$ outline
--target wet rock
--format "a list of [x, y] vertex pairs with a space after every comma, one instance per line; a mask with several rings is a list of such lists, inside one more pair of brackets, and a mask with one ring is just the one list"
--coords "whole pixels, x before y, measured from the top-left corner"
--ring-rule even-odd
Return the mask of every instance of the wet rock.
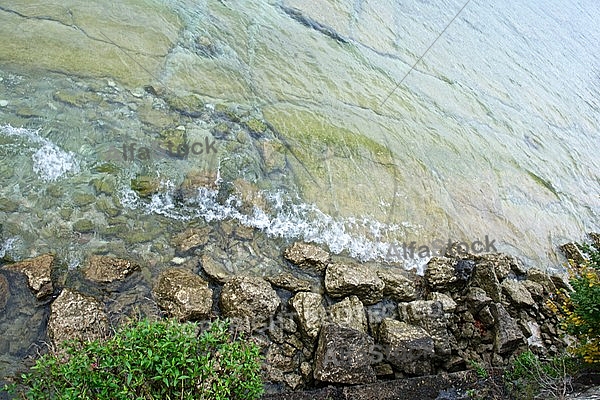
[[425, 282], [433, 291], [444, 292], [453, 292], [465, 287], [471, 276], [473, 268], [473, 262], [469, 260], [457, 260], [445, 257], [433, 257], [428, 263], [425, 272]]
[[356, 295], [363, 303], [368, 305], [376, 303], [382, 299], [385, 283], [380, 279], [375, 271], [367, 266], [359, 264], [347, 264], [336, 263], [328, 265], [325, 275], [325, 286], [328, 293], [331, 297], [337, 298], [352, 295]]
[[268, 282], [261, 278], [251, 277], [235, 276], [228, 280], [223, 287], [220, 299], [221, 309], [225, 317], [244, 319], [258, 322], [262, 322], [272, 317], [279, 306], [281, 301], [277, 294]]
[[102, 303], [94, 298], [69, 289], [64, 289], [61, 293], [51, 305], [48, 326], [48, 335], [56, 346], [66, 340], [75, 339], [90, 341], [104, 337], [108, 332], [108, 319]]
[[322, 272], [326, 269], [330, 259], [330, 255], [326, 251], [315, 245], [300, 242], [296, 242], [284, 251], [284, 257], [289, 261], [299, 267], [304, 269], [313, 270], [318, 272]]
[[208, 242], [211, 229], [208, 227], [201, 229], [191, 228], [175, 236], [172, 240], [173, 245], [175, 246], [178, 252], [183, 253], [187, 252], [191, 250], [204, 245]]
[[483, 262], [477, 264], [474, 271], [472, 281], [472, 285], [483, 289], [487, 294], [490, 297], [496, 302], [501, 302], [501, 290], [500, 283], [496, 275], [494, 262]]
[[212, 296], [212, 290], [208, 287], [208, 283], [200, 277], [187, 269], [175, 268], [171, 268], [161, 272], [152, 290], [155, 299], [160, 308], [166, 311], [169, 316], [179, 319], [181, 321], [196, 320], [210, 316], [213, 303]]
[[28, 285], [34, 292], [39, 300], [40, 299], [52, 293], [54, 289], [52, 284], [51, 277], [52, 264], [54, 260], [54, 256], [50, 254], [45, 254], [40, 256], [5, 266], [4, 269], [19, 272], [25, 274], [28, 279]]
[[317, 337], [322, 324], [325, 319], [326, 315], [325, 309], [323, 305], [323, 298], [320, 294], [309, 292], [300, 292], [290, 299], [290, 304], [297, 314], [301, 330], [308, 338], [313, 339]]
[[225, 261], [230, 265], [225, 265], [221, 260], [217, 260], [208, 254], [203, 254], [200, 259], [201, 266], [205, 273], [212, 279], [222, 284], [226, 283], [234, 274], [233, 272], [235, 271], [232, 261]]
[[374, 382], [377, 378], [371, 365], [374, 342], [371, 337], [359, 331], [334, 324], [326, 324], [321, 330], [315, 355], [314, 378], [323, 382], [350, 384], [361, 384]]
[[296, 277], [290, 273], [284, 273], [271, 277], [264, 278], [273, 285], [293, 292], [300, 292], [304, 291], [307, 292], [311, 291], [311, 286], [310, 282], [300, 279]]
[[94, 231], [95, 229], [94, 223], [91, 220], [87, 219], [82, 219], [75, 221], [73, 224], [73, 230], [77, 232], [84, 233], [89, 233]]
[[573, 260], [576, 264], [580, 264], [585, 262], [585, 258], [582, 253], [578, 248], [576, 243], [567, 243], [560, 246], [561, 251], [565, 256], [569, 260]]
[[166, 96], [165, 101], [169, 106], [173, 110], [183, 115], [191, 117], [196, 118], [201, 116], [204, 108], [204, 104], [200, 97], [194, 94], [183, 96], [174, 96], [170, 95]]
[[533, 268], [528, 271], [527, 276], [527, 280], [535, 282], [539, 284], [543, 287], [546, 294], [556, 293], [556, 287], [549, 275], [542, 271], [535, 268]]
[[133, 272], [140, 269], [139, 265], [131, 261], [113, 257], [96, 255], [89, 257], [86, 264], [83, 269], [83, 274], [86, 278], [95, 282], [104, 283], [109, 283], [117, 280], [121, 280], [125, 278]]
[[532, 307], [535, 303], [530, 293], [524, 285], [520, 281], [509, 279], [507, 279], [502, 282], [502, 289], [512, 304], [518, 307]]
[[447, 329], [448, 321], [441, 302], [429, 300], [430, 301], [420, 300], [407, 303], [403, 303], [399, 305], [399, 311], [401, 319], [412, 325], [421, 327], [427, 331], [434, 341], [435, 349], [437, 355], [448, 355], [451, 351], [451, 342], [452, 338]]
[[384, 295], [388, 296], [397, 301], [412, 301], [417, 299], [416, 276], [412, 278], [412, 279], [404, 275], [404, 271], [395, 270], [382, 268], [382, 269], [377, 270], [377, 275], [384, 283]]
[[367, 334], [367, 319], [364, 307], [362, 303], [357, 296], [350, 296], [335, 304], [329, 307], [329, 315], [331, 322], [341, 326], [349, 327]]
[[9, 285], [7, 280], [4, 276], [0, 275], [0, 311], [4, 309], [7, 303], [10, 296], [10, 294]]
[[149, 176], [139, 176], [130, 180], [130, 185], [131, 189], [137, 193], [141, 197], [149, 197], [156, 193], [158, 193], [159, 189], [159, 183], [156, 178]]
[[492, 304], [490, 308], [496, 322], [495, 329], [495, 339], [494, 348], [497, 353], [502, 355], [513, 351], [524, 343], [524, 337], [520, 328], [516, 320], [510, 316], [510, 315], [501, 304]]
[[430, 335], [421, 327], [409, 325], [405, 322], [389, 319], [384, 319], [379, 329], [379, 340], [385, 350], [385, 359], [401, 371], [408, 374], [417, 375], [426, 375], [432, 372], [432, 368], [431, 363], [435, 354], [434, 347], [434, 342]]

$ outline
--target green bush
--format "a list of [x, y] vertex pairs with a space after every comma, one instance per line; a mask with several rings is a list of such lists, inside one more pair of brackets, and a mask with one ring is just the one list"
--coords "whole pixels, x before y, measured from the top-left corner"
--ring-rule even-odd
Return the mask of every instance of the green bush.
[[111, 338], [104, 341], [84, 342], [65, 342], [62, 352], [49, 353], [39, 358], [29, 372], [22, 375], [18, 390], [21, 397], [34, 400], [43, 399], [136, 399], [237, 399], [242, 400], [259, 398], [263, 391], [260, 370], [261, 361], [258, 346], [228, 334], [228, 322], [216, 320], [208, 329], [197, 335], [197, 325], [190, 323], [180, 324], [174, 321], [150, 322], [145, 320], [122, 328]]

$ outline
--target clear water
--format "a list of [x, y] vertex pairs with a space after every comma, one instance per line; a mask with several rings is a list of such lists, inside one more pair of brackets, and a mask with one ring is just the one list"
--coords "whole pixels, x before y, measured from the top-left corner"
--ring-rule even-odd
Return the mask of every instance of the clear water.
[[[40, 48], [32, 58], [13, 50], [15, 40], [3, 40], [0, 51], [0, 256], [17, 260], [51, 251], [68, 271], [76, 271], [88, 254], [101, 253], [136, 259], [145, 265], [144, 285], [176, 255], [171, 237], [189, 227], [211, 227], [210, 242], [226, 253], [233, 241], [244, 243], [242, 258], [250, 260], [247, 273], [268, 274], [281, 270], [280, 247], [296, 238], [321, 244], [335, 253], [345, 253], [362, 260], [390, 260], [421, 268], [428, 259], [399, 260], [390, 255], [390, 247], [407, 241], [430, 245], [431, 241], [496, 239], [497, 249], [522, 257], [530, 267], [561, 268], [556, 246], [566, 241], [582, 239], [584, 232], [600, 229], [600, 163], [596, 155], [600, 147], [600, 5], [595, 1], [471, 3], [385, 103], [381, 103], [463, 4], [459, 2], [343, 1], [316, 5], [308, 0], [267, 2], [181, 2], [140, 6], [154, 11], [150, 19], [133, 0], [114, 8], [69, 4], [72, 21], [60, 6], [28, 7], [26, 2], [1, 8], [16, 10], [34, 24], [49, 18], [82, 28], [77, 32], [66, 30], [55, 48]], [[176, 157], [159, 148], [161, 130], [185, 130], [189, 144], [215, 140], [217, 153]], [[23, 355], [44, 332], [36, 328], [23, 338], [7, 333], [16, 316], [6, 311], [0, 318], [0, 346], [9, 360]], [[20, 326], [43, 326], [43, 320], [23, 286], [12, 286], [11, 307], [30, 307]], [[168, 99], [196, 93], [203, 101], [192, 118], [169, 108]], [[92, 52], [115, 58], [98, 59], [91, 65], [71, 62], [86, 43], [80, 32], [103, 42]], [[143, 198], [131, 189], [131, 180], [143, 176], [156, 180], [157, 193]], [[249, 243], [232, 238], [230, 226], [245, 226], [254, 230]], [[249, 120], [266, 121], [272, 129], [257, 134], [248, 130]], [[0, 10], [5, 37], [16, 14]], [[290, 9], [299, 9], [306, 20], [318, 23], [311, 28], [290, 16]], [[153, 47], [164, 35], [170, 42], [164, 54]], [[196, 176], [207, 185], [186, 185], [184, 180]], [[132, 37], [128, 25], [145, 25]], [[92, 223], [93, 229], [78, 229], [81, 220]], [[150, 158], [140, 156], [140, 149], [148, 149]], [[12, 349], [1, 347], [12, 339]]]

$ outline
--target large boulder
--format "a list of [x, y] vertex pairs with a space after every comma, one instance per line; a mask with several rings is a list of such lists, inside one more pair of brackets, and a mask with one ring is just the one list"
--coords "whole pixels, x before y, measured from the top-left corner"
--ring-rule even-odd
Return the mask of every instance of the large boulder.
[[341, 326], [345, 326], [362, 332], [367, 333], [367, 316], [363, 305], [357, 296], [351, 296], [329, 307], [329, 315], [331, 322]]
[[328, 293], [331, 297], [336, 298], [344, 297], [352, 295], [356, 295], [363, 303], [368, 305], [378, 303], [383, 297], [383, 292], [385, 284], [378, 276], [374, 270], [364, 265], [356, 264], [350, 264], [335, 263], [328, 265], [325, 276], [325, 286]]
[[501, 284], [503, 292], [504, 292], [512, 304], [517, 307], [531, 307], [536, 304], [532, 297], [530, 292], [522, 282], [516, 280], [510, 279], [506, 279]]
[[155, 299], [159, 307], [165, 311], [170, 316], [176, 318], [181, 321], [196, 320], [210, 316], [213, 303], [212, 294], [212, 290], [208, 287], [208, 283], [199, 276], [188, 270], [179, 268], [171, 268], [162, 271], [154, 285], [152, 292]]
[[60, 295], [55, 299], [50, 308], [50, 315], [48, 323], [48, 336], [56, 346], [64, 341], [73, 339], [89, 341], [95, 340], [103, 337], [107, 335], [109, 326], [107, 316], [104, 310], [104, 305], [99, 301], [94, 298], [69, 289], [63, 289]]
[[325, 251], [316, 245], [299, 242], [295, 242], [291, 247], [287, 248], [284, 252], [284, 257], [293, 264], [301, 268], [316, 271], [322, 273], [326, 268], [330, 259], [330, 255]]
[[320, 294], [309, 292], [300, 292], [290, 299], [290, 304], [297, 314], [302, 333], [311, 339], [316, 339], [320, 329], [325, 319], [326, 315], [325, 309], [323, 305], [323, 298]]
[[495, 339], [494, 348], [497, 353], [502, 355], [513, 351], [523, 344], [525, 340], [524, 336], [516, 320], [512, 318], [506, 309], [500, 304], [492, 304], [490, 307], [494, 318], [496, 322], [495, 329]]
[[446, 257], [433, 257], [428, 263], [425, 272], [425, 281], [427, 285], [431, 290], [441, 292], [455, 292], [465, 287], [471, 277], [474, 266], [474, 262], [470, 260], [458, 260]]
[[95, 282], [102, 283], [109, 283], [114, 281], [123, 279], [133, 272], [140, 269], [139, 265], [131, 261], [113, 257], [96, 255], [89, 257], [86, 264], [83, 269], [83, 273], [86, 278]]
[[54, 289], [51, 279], [52, 264], [54, 260], [54, 256], [51, 254], [46, 254], [9, 265], [2, 267], [7, 270], [19, 272], [25, 274], [28, 279], [28, 284], [35, 294], [38, 299], [40, 299], [52, 293]]
[[385, 268], [381, 268], [376, 271], [378, 276], [384, 283], [384, 295], [388, 296], [397, 301], [412, 301], [417, 299], [417, 288], [416, 284], [417, 278], [416, 276], [410, 278], [404, 275], [406, 272]]
[[432, 373], [432, 361], [435, 355], [434, 342], [430, 335], [421, 327], [411, 325], [404, 322], [386, 318], [382, 322], [379, 328], [379, 340], [384, 349], [385, 359], [398, 369], [405, 373], [413, 375], [426, 375]]
[[281, 300], [275, 291], [268, 282], [261, 278], [255, 277], [236, 276], [229, 279], [222, 289], [220, 299], [221, 310], [224, 316], [235, 319], [250, 321], [252, 325], [261, 323], [273, 317], [280, 304]]
[[444, 311], [442, 302], [430, 300], [419, 300], [408, 303], [402, 303], [398, 306], [401, 319], [412, 325], [421, 327], [429, 334], [434, 341], [436, 354], [439, 355], [447, 355], [451, 353], [451, 342], [452, 338], [447, 329], [448, 324], [448, 320]]
[[365, 333], [346, 327], [333, 324], [327, 324], [322, 327], [315, 355], [314, 378], [318, 380], [332, 383], [355, 384], [373, 383], [377, 378], [371, 365], [372, 361], [372, 351], [374, 347], [374, 340]]

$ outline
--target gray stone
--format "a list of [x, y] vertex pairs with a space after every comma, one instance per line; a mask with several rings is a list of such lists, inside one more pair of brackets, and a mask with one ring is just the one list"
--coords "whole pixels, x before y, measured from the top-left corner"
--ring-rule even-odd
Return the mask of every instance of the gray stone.
[[169, 316], [176, 318], [181, 321], [196, 320], [210, 316], [213, 303], [212, 296], [212, 290], [208, 287], [208, 283], [199, 276], [186, 269], [178, 268], [170, 268], [161, 272], [152, 290], [155, 299], [160, 308], [166, 311]]
[[320, 294], [309, 292], [300, 292], [290, 299], [290, 304], [298, 315], [301, 330], [303, 334], [312, 339], [316, 338], [326, 316], [326, 312], [323, 303], [323, 298]]
[[522, 275], [525, 273], [523, 264], [517, 259], [509, 255], [501, 253], [492, 253], [490, 254], [484, 254], [477, 257], [477, 262], [480, 263], [485, 262], [493, 265], [494, 270], [497, 278], [501, 281], [507, 278], [513, 272], [518, 275]]
[[438, 292], [432, 292], [429, 296], [429, 300], [440, 302], [442, 305], [445, 313], [452, 313], [456, 310], [457, 304], [451, 297], [446, 294]]
[[475, 268], [472, 280], [472, 285], [483, 289], [491, 299], [497, 302], [501, 302], [501, 290], [500, 283], [496, 275], [495, 263], [487, 261], [486, 262], [478, 263]]
[[54, 255], [50, 254], [45, 254], [37, 257], [12, 264], [3, 267], [3, 269], [19, 272], [25, 274], [28, 279], [28, 285], [34, 292], [39, 300], [40, 299], [52, 293], [54, 291], [51, 279], [52, 264], [54, 260]]
[[412, 325], [421, 327], [427, 331], [434, 341], [435, 346], [435, 350], [438, 355], [448, 355], [451, 351], [451, 342], [452, 338], [447, 329], [448, 324], [448, 320], [444, 311], [442, 302], [436, 301], [432, 301], [419, 300], [408, 303], [399, 304], [399, 311], [401, 319]]
[[311, 286], [310, 282], [300, 279], [296, 277], [290, 273], [284, 273], [271, 277], [264, 278], [273, 285], [288, 290], [292, 292], [311, 291]]
[[325, 286], [328, 293], [331, 297], [337, 298], [352, 295], [356, 295], [365, 304], [375, 304], [383, 298], [384, 282], [378, 277], [376, 272], [366, 266], [358, 264], [344, 264], [336, 263], [328, 265], [325, 276]]
[[544, 297], [544, 288], [541, 284], [528, 280], [522, 281], [522, 285], [529, 291], [532, 296], [533, 300], [539, 301], [543, 299]]
[[520, 281], [509, 279], [505, 279], [501, 285], [504, 292], [513, 305], [519, 307], [532, 307], [535, 303], [530, 293], [524, 285]]
[[371, 383], [376, 380], [376, 375], [371, 365], [372, 361], [372, 350], [375, 344], [371, 337], [359, 331], [334, 324], [327, 324], [322, 327], [315, 355], [314, 378], [323, 382], [350, 384], [360, 384]]
[[513, 351], [524, 343], [524, 337], [520, 328], [516, 320], [510, 316], [510, 315], [501, 304], [494, 304], [490, 307], [496, 323], [494, 349], [499, 354], [506, 354]]
[[469, 260], [457, 260], [452, 258], [442, 257], [433, 257], [428, 263], [425, 272], [425, 281], [428, 287], [433, 291], [446, 292], [455, 292], [465, 287], [471, 276], [473, 266], [473, 262]]
[[268, 282], [261, 278], [253, 277], [235, 276], [228, 280], [223, 287], [220, 298], [221, 309], [225, 317], [250, 320], [254, 323], [259, 323], [272, 318], [279, 306], [281, 301], [279, 297]]
[[357, 296], [350, 296], [340, 302], [330, 306], [328, 310], [331, 322], [339, 325], [348, 327], [362, 332], [367, 333], [367, 319], [364, 307], [362, 303]]
[[556, 293], [557, 289], [554, 283], [548, 274], [536, 268], [533, 268], [528, 271], [527, 276], [527, 280], [535, 282], [539, 284], [543, 287], [546, 294]]
[[225, 283], [234, 276], [233, 271], [236, 271], [232, 261], [229, 261], [229, 265], [225, 265], [222, 261], [215, 258], [208, 254], [203, 254], [200, 259], [200, 261], [202, 268], [209, 277], [219, 283], [223, 284]]
[[76, 339], [90, 341], [105, 337], [109, 331], [108, 319], [102, 303], [94, 298], [65, 288], [51, 305], [50, 310], [50, 315], [48, 323], [48, 335], [56, 346], [66, 340]]
[[83, 269], [83, 274], [86, 278], [95, 282], [104, 283], [109, 283], [114, 281], [123, 279], [133, 272], [140, 269], [139, 265], [133, 262], [123, 259], [105, 256], [94, 255], [89, 257]]
[[384, 295], [388, 296], [397, 301], [412, 301], [417, 299], [416, 276], [412, 279], [405, 276], [403, 271], [382, 268], [376, 271], [378, 276], [385, 284], [384, 289]]
[[434, 346], [434, 342], [430, 335], [422, 328], [417, 326], [413, 326], [406, 323], [386, 318], [382, 322], [379, 329], [379, 340], [384, 349], [386, 360], [404, 373], [415, 375], [426, 375], [432, 373], [432, 368], [431, 363], [435, 355]]
[[283, 256], [289, 261], [299, 267], [305, 269], [313, 270], [319, 272], [323, 272], [326, 268], [330, 259], [330, 255], [326, 251], [315, 245], [299, 242], [295, 242], [292, 246], [286, 249]]
[[600, 233], [594, 232], [589, 232], [588, 235], [592, 241], [593, 245], [596, 249], [600, 249]]

